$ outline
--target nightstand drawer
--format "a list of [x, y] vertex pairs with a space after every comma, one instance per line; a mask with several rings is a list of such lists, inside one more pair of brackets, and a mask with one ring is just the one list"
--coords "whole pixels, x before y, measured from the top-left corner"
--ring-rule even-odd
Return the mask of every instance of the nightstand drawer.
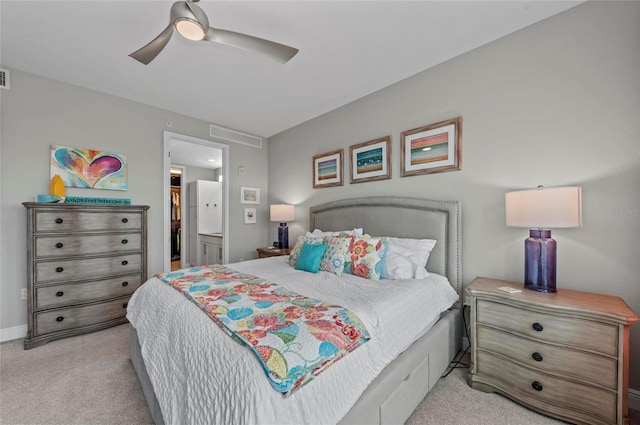
[[615, 392], [617, 386], [617, 360], [599, 355], [554, 346], [523, 338], [485, 326], [479, 325], [477, 329], [478, 350], [486, 351], [507, 357], [531, 367], [568, 377], [609, 388]]
[[36, 237], [34, 244], [34, 258], [49, 257], [57, 257], [73, 255], [86, 255], [106, 253], [112, 253], [124, 251], [138, 251], [142, 249], [142, 233], [124, 233], [120, 234], [94, 235], [68, 235]]
[[43, 261], [35, 263], [35, 274], [34, 279], [36, 284], [43, 283], [54, 282], [77, 281], [104, 276], [142, 272], [142, 254], [132, 254], [111, 257], [107, 257], [73, 260]]
[[39, 287], [36, 288], [36, 308], [39, 310], [61, 306], [71, 305], [103, 299], [119, 297], [132, 294], [142, 283], [142, 275], [138, 274], [104, 280]]
[[545, 313], [486, 300], [478, 300], [477, 305], [476, 319], [479, 324], [486, 324], [531, 338], [560, 345], [580, 348], [613, 356], [617, 356], [618, 342], [618, 327], [599, 322], [567, 317], [559, 314]]
[[[486, 377], [496, 380], [496, 387], [503, 387], [506, 391], [519, 394], [523, 399], [531, 399], [530, 402], [536, 404], [549, 404], [549, 410], [554, 405], [567, 414], [576, 416], [586, 414], [607, 423], [616, 423], [616, 408], [617, 398], [615, 394], [609, 391], [553, 377], [549, 375], [517, 365], [505, 359], [480, 351], [478, 355], [478, 373]], [[591, 419], [591, 423], [599, 423]]]
[[124, 211], [120, 212], [104, 211], [36, 211], [34, 215], [34, 232], [70, 232], [99, 231], [106, 230], [111, 231], [143, 229], [143, 212], [130, 212]]
[[81, 326], [86, 326], [100, 323], [126, 316], [126, 308], [129, 297], [126, 297], [108, 302], [97, 304], [53, 310], [35, 314], [36, 330], [36, 335], [57, 331], [72, 329]]

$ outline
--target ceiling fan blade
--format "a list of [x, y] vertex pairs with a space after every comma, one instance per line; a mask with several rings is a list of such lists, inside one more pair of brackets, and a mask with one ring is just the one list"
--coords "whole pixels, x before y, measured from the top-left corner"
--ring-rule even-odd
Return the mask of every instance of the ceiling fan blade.
[[204, 40], [219, 43], [251, 52], [259, 54], [280, 63], [285, 63], [298, 53], [298, 49], [288, 46], [267, 40], [245, 34], [225, 30], [217, 29], [210, 27]]
[[171, 22], [165, 29], [165, 30], [149, 43], [143, 47], [129, 55], [131, 57], [146, 65], [150, 63], [164, 48], [172, 36], [174, 27], [173, 22]]

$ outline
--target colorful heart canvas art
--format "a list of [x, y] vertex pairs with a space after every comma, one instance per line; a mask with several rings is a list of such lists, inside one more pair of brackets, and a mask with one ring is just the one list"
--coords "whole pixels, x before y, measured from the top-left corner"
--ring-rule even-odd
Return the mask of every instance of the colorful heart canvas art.
[[74, 187], [116, 190], [127, 190], [127, 160], [125, 155], [89, 149], [55, 145], [51, 145], [51, 176], [58, 174], [62, 178], [65, 187]]

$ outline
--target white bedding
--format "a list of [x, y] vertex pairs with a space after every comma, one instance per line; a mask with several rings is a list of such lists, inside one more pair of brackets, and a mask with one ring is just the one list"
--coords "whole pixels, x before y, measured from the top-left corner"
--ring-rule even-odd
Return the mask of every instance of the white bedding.
[[331, 366], [312, 381], [286, 399], [271, 387], [258, 360], [250, 350], [235, 342], [194, 304], [186, 299], [177, 291], [153, 277], [135, 292], [129, 303], [127, 317], [138, 333], [142, 354], [166, 424], [335, 424], [348, 412], [371, 381], [392, 361], [436, 322], [442, 313], [456, 302], [459, 297], [445, 278], [434, 273], [422, 280], [371, 281], [346, 274], [340, 278], [324, 271], [314, 274], [295, 270], [287, 264], [286, 257], [274, 257], [227, 265], [232, 269], [262, 277], [302, 294], [348, 308], [358, 315], [369, 331], [371, 340]]

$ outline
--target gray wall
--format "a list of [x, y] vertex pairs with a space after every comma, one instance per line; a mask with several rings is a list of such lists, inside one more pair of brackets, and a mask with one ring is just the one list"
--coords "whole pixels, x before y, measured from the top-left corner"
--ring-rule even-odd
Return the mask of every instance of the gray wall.
[[[209, 140], [209, 123], [98, 92], [51, 80], [11, 69], [11, 91], [1, 90], [0, 203], [0, 299], [0, 332], [26, 324], [26, 302], [20, 300], [20, 289], [26, 286], [26, 214], [22, 202], [35, 200], [35, 195], [49, 192], [49, 165], [50, 145], [55, 144], [112, 151], [128, 156], [128, 192], [81, 189], [67, 189], [69, 195], [97, 197], [129, 197], [134, 204], [149, 205], [149, 274], [161, 272], [163, 267], [163, 131], [169, 131]], [[230, 143], [230, 176], [229, 180], [230, 224], [229, 260], [256, 258], [255, 248], [267, 244], [268, 223], [267, 190], [267, 147], [261, 149]], [[244, 225], [239, 186], [254, 186], [262, 188], [263, 203], [258, 206], [258, 224]], [[245, 176], [239, 176], [236, 169], [242, 164], [246, 171]], [[172, 121], [172, 127], [166, 127], [166, 121]]]
[[[308, 207], [333, 200], [370, 195], [401, 195], [462, 201], [463, 218], [463, 278], [466, 285], [477, 275], [519, 281], [523, 278], [523, 242], [529, 230], [505, 227], [504, 194], [509, 190], [547, 186], [580, 185], [583, 189], [583, 228], [552, 230], [558, 245], [558, 287], [618, 295], [640, 314], [640, 119], [640, 2], [589, 2], [454, 59], [271, 138], [269, 149], [270, 202], [284, 202], [298, 204], [296, 222], [290, 224], [291, 240], [308, 227]], [[400, 132], [462, 115], [462, 171], [400, 178]], [[392, 180], [349, 185], [348, 146], [392, 134]], [[337, 188], [312, 189], [312, 155], [345, 147], [345, 185]], [[640, 324], [631, 328], [631, 388], [640, 389]], [[275, 225], [271, 225], [269, 235], [275, 234]]]

